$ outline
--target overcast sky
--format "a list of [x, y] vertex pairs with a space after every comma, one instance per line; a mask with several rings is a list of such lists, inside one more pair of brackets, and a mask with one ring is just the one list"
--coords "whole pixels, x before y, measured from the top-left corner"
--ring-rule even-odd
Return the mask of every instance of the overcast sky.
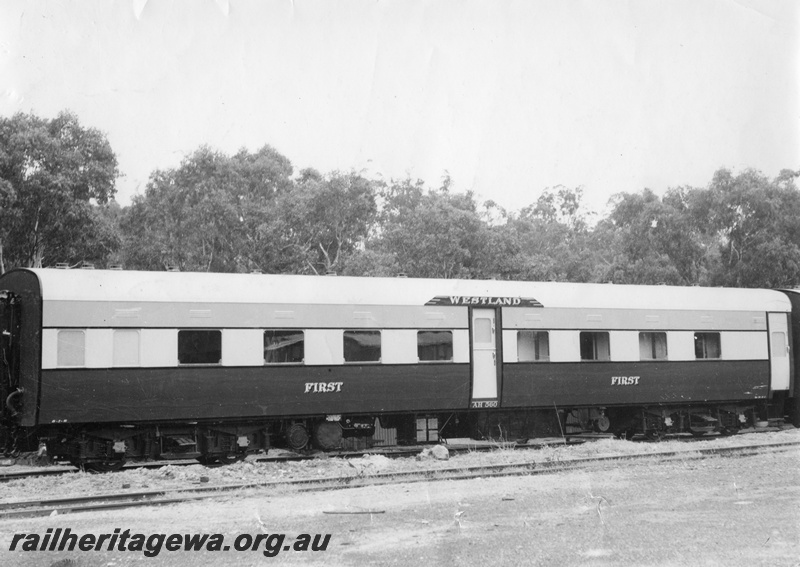
[[590, 206], [601, 207], [612, 194], [685, 185], [705, 186], [720, 166], [738, 171], [751, 166], [773, 178], [782, 168], [800, 168], [800, 3], [795, 0], [524, 0], [520, 1], [374, 0], [238, 0], [28, 1], [3, 0], [0, 11], [0, 114], [8, 117], [20, 110], [51, 118], [64, 108], [76, 112], [82, 124], [105, 132], [119, 160], [118, 202], [126, 205], [133, 194], [142, 193], [153, 169], [175, 167], [202, 143], [228, 153], [269, 144], [291, 160], [296, 169], [313, 166], [323, 172], [356, 169], [388, 179], [412, 176], [436, 187], [448, 171], [457, 191], [471, 190], [514, 211], [534, 201], [546, 186], [583, 186]]

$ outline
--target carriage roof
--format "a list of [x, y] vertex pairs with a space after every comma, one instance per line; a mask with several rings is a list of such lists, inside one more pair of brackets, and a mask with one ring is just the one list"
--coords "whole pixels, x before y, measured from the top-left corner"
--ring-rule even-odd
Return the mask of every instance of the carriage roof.
[[791, 311], [789, 299], [783, 294], [774, 290], [753, 289], [570, 283], [448, 279], [384, 278], [324, 276], [99, 270], [36, 269], [31, 271], [39, 278], [43, 301], [204, 303], [375, 305], [409, 306], [463, 304], [482, 305], [515, 305], [514, 299], [524, 299], [521, 305], [564, 308], [731, 311]]

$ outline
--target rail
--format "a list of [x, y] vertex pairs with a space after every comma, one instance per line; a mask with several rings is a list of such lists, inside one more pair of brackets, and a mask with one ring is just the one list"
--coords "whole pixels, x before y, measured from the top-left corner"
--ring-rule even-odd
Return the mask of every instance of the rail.
[[612, 462], [673, 459], [678, 458], [696, 460], [717, 456], [749, 456], [767, 452], [800, 449], [800, 441], [774, 443], [653, 452], [570, 459], [542, 463], [532, 461], [464, 467], [432, 468], [409, 471], [368, 474], [358, 473], [349, 476], [308, 478], [283, 481], [271, 481], [202, 486], [146, 491], [111, 493], [69, 498], [24, 501], [0, 503], [0, 520], [24, 517], [34, 517], [135, 507], [173, 504], [216, 497], [223, 493], [256, 489], [275, 489], [291, 487], [299, 491], [318, 491], [379, 485], [446, 480], [464, 480], [490, 476], [512, 476], [546, 474], [591, 468]]

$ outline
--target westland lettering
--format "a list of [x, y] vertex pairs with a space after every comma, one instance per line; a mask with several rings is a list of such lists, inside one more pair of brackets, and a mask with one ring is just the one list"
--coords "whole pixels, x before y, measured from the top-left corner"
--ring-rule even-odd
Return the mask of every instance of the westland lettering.
[[432, 306], [479, 306], [512, 307], [522, 307], [543, 308], [542, 304], [534, 298], [514, 297], [507, 296], [503, 297], [483, 296], [436, 296], [430, 300], [425, 304]]
[[476, 297], [450, 296], [450, 303], [453, 305], [478, 305], [501, 306], [517, 306], [521, 304], [521, 298], [517, 297]]

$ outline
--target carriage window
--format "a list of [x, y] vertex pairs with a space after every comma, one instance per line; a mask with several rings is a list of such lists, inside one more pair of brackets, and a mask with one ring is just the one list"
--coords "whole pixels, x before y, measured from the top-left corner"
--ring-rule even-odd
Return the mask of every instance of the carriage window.
[[720, 337], [719, 333], [696, 332], [694, 335], [695, 355], [697, 359], [715, 359], [720, 358], [721, 354]]
[[640, 360], [663, 360], [667, 359], [667, 338], [665, 332], [640, 332], [639, 336]]
[[178, 332], [178, 359], [180, 364], [219, 364], [221, 361], [221, 331], [217, 330], [182, 330]]
[[549, 361], [549, 336], [547, 331], [518, 331], [517, 338], [518, 362]]
[[130, 366], [139, 366], [140, 362], [139, 355], [140, 350], [139, 343], [139, 330], [115, 330], [113, 336], [113, 366], [117, 367]]
[[453, 340], [452, 331], [418, 331], [417, 335], [418, 357], [420, 361], [453, 361]]
[[304, 359], [304, 335], [303, 331], [289, 330], [269, 330], [264, 332], [264, 360], [266, 364], [297, 363], [302, 363]]
[[380, 331], [344, 331], [343, 339], [344, 343], [344, 362], [379, 362], [381, 358], [381, 335]]
[[594, 360], [605, 361], [610, 360], [610, 353], [609, 332], [580, 332], [580, 346], [581, 360]]
[[85, 333], [81, 330], [60, 330], [57, 336], [57, 366], [85, 366]]
[[488, 318], [476, 318], [474, 321], [473, 338], [474, 342], [479, 343], [492, 343], [492, 320]]

